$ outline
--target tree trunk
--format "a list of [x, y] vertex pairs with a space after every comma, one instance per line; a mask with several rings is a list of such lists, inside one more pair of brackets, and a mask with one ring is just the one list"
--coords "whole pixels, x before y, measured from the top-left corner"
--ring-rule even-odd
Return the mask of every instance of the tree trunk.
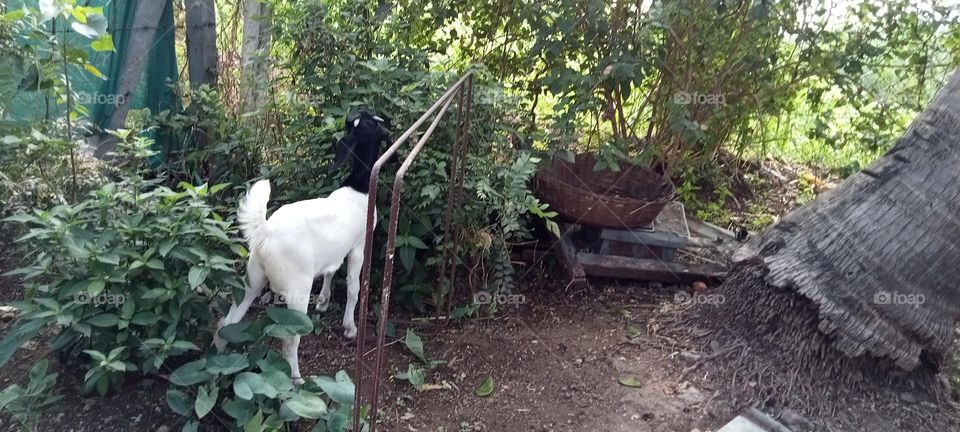
[[186, 34], [187, 56], [189, 67], [189, 75], [191, 88], [196, 89], [202, 84], [215, 85], [217, 80], [218, 70], [218, 63], [216, 39], [216, 23], [215, 0], [187, 0], [185, 4], [186, 12]]
[[[853, 360], [874, 358], [911, 372], [924, 363], [938, 369], [949, 358], [960, 306], [960, 192], [960, 72], [956, 72], [888, 153], [864, 170], [795, 211], [745, 245], [734, 257], [739, 263], [723, 288], [732, 309], [744, 314], [769, 315], [761, 319], [778, 327], [777, 333], [789, 332], [805, 320], [779, 316], [779, 312], [810, 317], [805, 324], [814, 325], [830, 348]], [[786, 293], [799, 299], [795, 302], [786, 300]]]
[[241, 88], [242, 108], [244, 112], [254, 111], [265, 102], [269, 68], [268, 57], [271, 45], [271, 22], [272, 12], [269, 8], [269, 4], [261, 0], [243, 0], [243, 43], [241, 49], [242, 72]]
[[[159, 23], [166, 5], [166, 1], [153, 0], [149, 1], [143, 0], [136, 3], [136, 9], [130, 32], [130, 39], [126, 46], [127, 54], [123, 63], [116, 92], [118, 103], [109, 121], [108, 128], [114, 130], [122, 128], [133, 100], [133, 96], [141, 79], [144, 67], [150, 57], [150, 53]], [[109, 136], [100, 142], [94, 152], [95, 157], [102, 158], [116, 147], [116, 138]]]

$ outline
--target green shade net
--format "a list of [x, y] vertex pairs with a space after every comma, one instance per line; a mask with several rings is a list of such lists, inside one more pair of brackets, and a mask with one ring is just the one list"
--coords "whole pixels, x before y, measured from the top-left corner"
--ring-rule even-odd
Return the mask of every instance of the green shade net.
[[[85, 105], [88, 109], [90, 122], [102, 129], [107, 127], [114, 111], [123, 64], [127, 56], [141, 54], [129, 52], [128, 48], [134, 16], [138, 4], [149, 1], [167, 1], [153, 41], [144, 59], [145, 64], [131, 103], [131, 109], [148, 108], [152, 113], [179, 109], [179, 102], [169, 87], [178, 78], [175, 49], [175, 37], [172, 0], [78, 0], [77, 5], [101, 7], [108, 21], [108, 31], [112, 35], [116, 52], [98, 52], [89, 48], [90, 39], [76, 33], [59, 18], [44, 25], [72, 47], [82, 48], [87, 54], [90, 63], [108, 78], [104, 80], [78, 66], [68, 67], [68, 74], [72, 89], [77, 95], [75, 102]], [[23, 78], [14, 76], [3, 79], [4, 92], [9, 93], [13, 84], [12, 98], [3, 121], [8, 124], [28, 125], [63, 115], [67, 105], [57, 103], [56, 96], [45, 90], [35, 91], [16, 90], [16, 86]], [[38, 8], [38, 0], [7, 0], [6, 11], [12, 11], [20, 8], [25, 4], [29, 7]], [[162, 141], [170, 138], [154, 134], [153, 138]]]

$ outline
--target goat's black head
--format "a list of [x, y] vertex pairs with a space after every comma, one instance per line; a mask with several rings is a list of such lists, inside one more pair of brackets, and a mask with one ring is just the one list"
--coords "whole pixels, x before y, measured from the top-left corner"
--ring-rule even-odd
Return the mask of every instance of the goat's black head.
[[[353, 157], [355, 162], [365, 163], [370, 167], [375, 160], [375, 156], [379, 154], [379, 146], [381, 142], [389, 139], [388, 122], [366, 110], [360, 110], [349, 114], [345, 121], [346, 135], [336, 144], [334, 163], [332, 168], [340, 167], [345, 162]], [[373, 156], [374, 160], [369, 160], [369, 156]]]
[[351, 172], [343, 184], [362, 192], [367, 193], [371, 169], [379, 155], [379, 148], [382, 141], [389, 140], [388, 122], [382, 118], [366, 110], [361, 110], [350, 113], [345, 122], [346, 135], [337, 143], [334, 162], [332, 168], [340, 167], [350, 158], [353, 164]]

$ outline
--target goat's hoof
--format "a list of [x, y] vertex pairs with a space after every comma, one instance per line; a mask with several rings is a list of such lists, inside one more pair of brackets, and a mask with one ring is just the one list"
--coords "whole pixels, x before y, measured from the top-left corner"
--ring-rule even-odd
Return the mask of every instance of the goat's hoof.
[[306, 381], [302, 378], [293, 378], [292, 380], [294, 384], [299, 386], [304, 384], [305, 382]]
[[329, 306], [329, 301], [322, 303], [317, 303], [315, 307], [315, 310], [321, 312], [325, 312], [328, 310]]
[[346, 328], [344, 332], [344, 337], [349, 340], [354, 340], [357, 336], [357, 329], [355, 328]]

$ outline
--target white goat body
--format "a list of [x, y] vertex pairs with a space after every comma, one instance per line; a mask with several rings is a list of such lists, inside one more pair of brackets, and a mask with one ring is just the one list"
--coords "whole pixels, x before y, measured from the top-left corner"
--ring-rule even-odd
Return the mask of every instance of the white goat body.
[[[301, 201], [282, 206], [267, 220], [266, 211], [270, 195], [270, 186], [268, 180], [261, 180], [254, 185], [239, 205], [238, 222], [250, 248], [247, 270], [249, 282], [243, 301], [233, 306], [221, 322], [220, 327], [238, 322], [269, 280], [272, 291], [285, 300], [289, 308], [306, 313], [310, 299], [313, 280], [320, 275], [324, 276], [323, 288], [317, 301], [317, 310], [325, 311], [329, 305], [331, 278], [346, 258], [348, 265], [347, 285], [348, 292], [343, 321], [345, 337], [353, 339], [357, 332], [354, 315], [359, 292], [359, 279], [362, 263], [368, 201], [368, 195], [347, 186], [337, 189], [327, 197]], [[291, 366], [292, 375], [298, 382], [302, 381], [298, 365], [299, 335], [283, 341], [283, 354]], [[225, 348], [226, 342], [217, 335], [214, 343], [221, 351]]]
[[296, 284], [296, 279], [307, 277], [313, 279], [319, 275], [333, 273], [339, 268], [350, 251], [363, 246], [368, 196], [348, 187], [338, 188], [327, 197], [300, 201], [282, 206], [266, 221], [264, 215], [270, 190], [268, 181], [262, 180], [254, 185], [238, 212], [240, 226], [250, 246], [251, 254], [264, 272], [271, 283], [271, 288], [275, 293], [287, 296], [302, 294], [309, 296], [309, 285], [306, 292], [284, 291], [291, 289], [304, 289]]

